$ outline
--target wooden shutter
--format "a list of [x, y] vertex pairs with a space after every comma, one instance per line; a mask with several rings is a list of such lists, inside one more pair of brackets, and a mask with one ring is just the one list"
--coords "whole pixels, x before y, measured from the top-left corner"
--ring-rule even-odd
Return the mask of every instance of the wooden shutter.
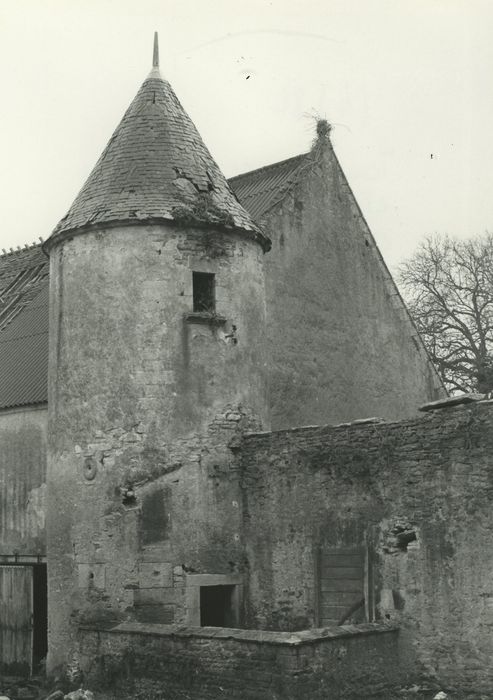
[[[320, 626], [326, 626], [337, 625], [347, 613], [365, 599], [365, 547], [344, 547], [332, 548], [324, 547], [319, 549], [318, 564], [318, 608], [318, 622]], [[364, 602], [358, 610], [358, 615], [364, 618], [365, 612]]]

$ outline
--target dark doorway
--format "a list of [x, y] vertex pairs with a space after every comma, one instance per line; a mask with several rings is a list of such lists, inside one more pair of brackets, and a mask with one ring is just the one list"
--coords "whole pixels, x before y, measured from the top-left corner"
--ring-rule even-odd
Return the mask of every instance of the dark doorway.
[[46, 564], [16, 564], [0, 564], [0, 670], [4, 673], [22, 676], [27, 676], [42, 670], [42, 660], [47, 656], [47, 579]]
[[202, 586], [200, 589], [200, 620], [201, 626], [234, 627], [236, 618], [233, 601], [233, 596], [236, 586], [234, 585], [218, 585], [214, 586]]
[[35, 673], [40, 670], [40, 662], [46, 657], [48, 649], [47, 632], [48, 621], [47, 617], [47, 569], [46, 564], [38, 564], [33, 566], [33, 672]]

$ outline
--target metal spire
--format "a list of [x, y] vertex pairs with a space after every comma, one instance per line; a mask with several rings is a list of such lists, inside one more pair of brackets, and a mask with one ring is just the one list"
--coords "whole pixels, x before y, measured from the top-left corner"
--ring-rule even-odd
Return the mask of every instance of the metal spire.
[[158, 38], [158, 34], [157, 30], [154, 34], [153, 58], [153, 68], [159, 68], [159, 49]]

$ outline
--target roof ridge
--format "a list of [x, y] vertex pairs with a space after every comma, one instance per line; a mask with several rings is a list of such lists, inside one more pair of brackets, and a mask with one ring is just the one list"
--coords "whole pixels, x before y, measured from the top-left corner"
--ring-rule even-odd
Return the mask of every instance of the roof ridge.
[[40, 236], [39, 238], [40, 242], [34, 242], [30, 244], [25, 243], [23, 247], [17, 246], [15, 250], [12, 246], [9, 250], [2, 248], [0, 254], [0, 258], [4, 258], [9, 256], [16, 255], [32, 250], [36, 248], [42, 248], [43, 240]]
[[252, 175], [258, 173], [264, 172], [268, 170], [294, 161], [298, 159], [300, 160], [306, 156], [310, 155], [311, 151], [307, 151], [307, 152], [293, 156], [283, 160], [248, 171], [244, 172], [228, 178], [228, 182], [238, 179], [245, 176]]
[[16, 342], [19, 340], [22, 340], [26, 338], [30, 338], [37, 337], [43, 335], [47, 335], [49, 331], [47, 326], [45, 330], [34, 333], [30, 333], [18, 336], [14, 338], [0, 339], [0, 345], [5, 344]]

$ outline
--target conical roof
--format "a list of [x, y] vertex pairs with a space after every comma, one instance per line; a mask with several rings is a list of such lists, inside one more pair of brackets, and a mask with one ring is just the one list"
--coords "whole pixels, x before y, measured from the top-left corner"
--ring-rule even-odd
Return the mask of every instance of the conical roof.
[[270, 242], [239, 202], [168, 82], [161, 75], [157, 63], [155, 46], [154, 67], [141, 87], [67, 214], [59, 223], [51, 236], [51, 240], [63, 233], [89, 227], [120, 224], [148, 223], [169, 220], [183, 225], [218, 226], [245, 231], [257, 238], [266, 250], [270, 247]]

